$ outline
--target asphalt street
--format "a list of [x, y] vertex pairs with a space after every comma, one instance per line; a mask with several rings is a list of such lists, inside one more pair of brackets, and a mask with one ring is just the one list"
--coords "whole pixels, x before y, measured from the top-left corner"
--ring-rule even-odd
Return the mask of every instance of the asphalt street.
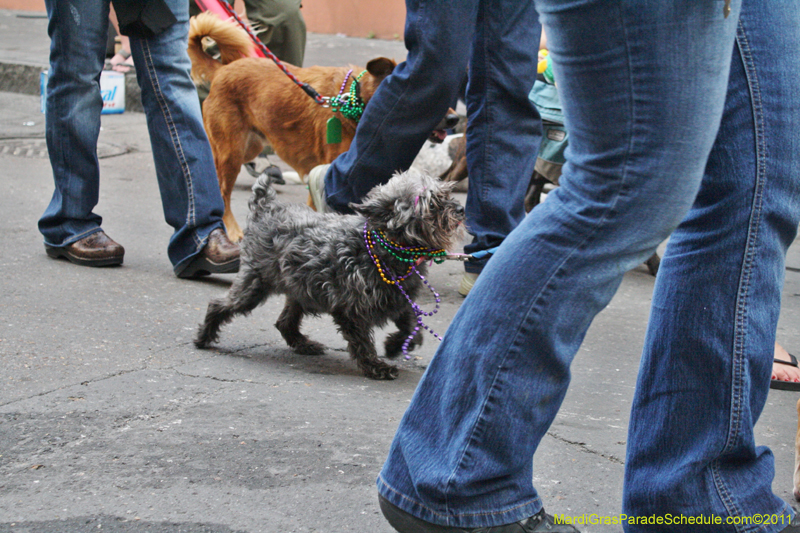
[[[47, 63], [46, 19], [0, 10], [0, 96], [0, 211], [6, 221], [0, 240], [0, 414], [0, 532], [62, 533], [95, 531], [176, 533], [392, 532], [378, 510], [375, 481], [402, 413], [438, 343], [431, 335], [409, 361], [400, 360], [400, 379], [382, 382], [365, 379], [348, 357], [345, 344], [328, 316], [306, 321], [303, 331], [329, 348], [323, 357], [294, 355], [273, 326], [284, 302], [279, 297], [225, 328], [217, 348], [198, 351], [190, 341], [210, 299], [226, 292], [231, 276], [214, 276], [195, 282], [175, 278], [165, 252], [171, 229], [164, 223], [144, 115], [136, 112], [104, 116], [100, 142], [101, 189], [98, 210], [107, 233], [126, 247], [125, 264], [120, 268], [88, 269], [46, 257], [36, 223], [51, 195], [53, 187], [38, 96], [25, 88]], [[571, 389], [535, 460], [534, 481], [550, 514], [616, 516], [620, 511], [627, 424], [654, 280], [643, 266], [628, 273], [612, 303], [596, 318], [574, 363]], [[756, 429], [757, 443], [772, 448], [776, 465], [774, 491], [791, 503], [797, 393], [772, 391]], [[403, 43], [310, 34], [307, 64], [362, 64], [375, 55], [404, 58]], [[800, 356], [800, 251], [797, 245], [791, 249], [777, 339]], [[463, 300], [455, 293], [463, 267], [455, 261], [432, 267], [429, 282], [443, 296], [441, 310], [425, 323], [442, 334]], [[232, 195], [236, 218], [244, 222], [252, 178], [243, 172]], [[282, 200], [305, 203], [307, 191], [302, 184], [278, 186]], [[618, 526], [588, 525], [581, 531], [603, 533], [620, 531]], [[432, 308], [432, 299], [423, 296], [421, 305]]]

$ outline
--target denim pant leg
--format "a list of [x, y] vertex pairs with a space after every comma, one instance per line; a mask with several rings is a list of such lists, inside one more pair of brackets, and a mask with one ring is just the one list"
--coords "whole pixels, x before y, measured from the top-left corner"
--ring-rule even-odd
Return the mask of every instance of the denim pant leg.
[[514, 522], [539, 511], [543, 506], [532, 483], [533, 454], [560, 407], [570, 379], [569, 366], [594, 316], [609, 302], [626, 271], [643, 262], [678, 225], [694, 202], [722, 114], [738, 12], [736, 1], [733, 16], [723, 19], [722, 2], [645, 0], [584, 1], [537, 0], [536, 6], [547, 34], [571, 142], [560, 186], [507, 237], [484, 270], [453, 321], [403, 416], [378, 481], [379, 493], [404, 510], [432, 523], [462, 527], [488, 527]]
[[335, 160], [326, 174], [325, 189], [328, 204], [334, 210], [345, 213], [353, 211], [347, 206], [352, 202], [359, 203], [375, 185], [386, 183], [395, 172], [408, 169], [430, 133], [442, 118], [455, 98], [466, 72], [472, 38], [475, 28], [479, 0], [461, 0], [457, 2], [442, 0], [406, 0], [405, 44], [409, 52], [406, 60], [398, 65], [392, 74], [383, 81], [367, 105], [349, 149]]
[[[466, 97], [468, 115], [467, 152], [469, 183], [466, 205], [466, 224], [474, 239], [463, 251], [470, 254], [497, 247], [525, 216], [524, 198], [533, 170], [541, 138], [541, 120], [537, 109], [527, 97], [536, 79], [538, 47], [542, 29], [533, 2], [506, 0], [498, 2], [481, 2], [469, 69], [469, 81]], [[487, 255], [482, 258], [465, 263], [465, 271], [480, 273], [491, 256]]]
[[146, 39], [131, 37], [131, 50], [136, 66], [137, 79], [141, 88], [164, 214], [167, 223], [175, 229], [168, 246], [168, 256], [177, 273], [204, 247], [210, 231], [222, 227], [221, 219], [224, 209], [209, 142], [204, 129], [198, 97], [189, 73], [191, 66], [187, 51], [188, 25], [188, 3], [184, 0], [168, 0], [168, 4], [179, 21], [162, 33]]
[[[770, 449], [755, 444], [754, 428], [768, 395], [787, 247], [795, 239], [800, 212], [800, 111], [796, 95], [800, 94], [800, 75], [794, 66], [800, 62], [800, 33], [782, 26], [783, 21], [796, 21], [800, 2], [771, 2], [767, 10], [761, 1], [743, 0], [723, 120], [696, 202], [687, 217], [671, 237], [657, 277], [644, 353], [630, 420], [624, 496], [624, 513], [639, 516], [675, 514], [751, 517], [758, 514], [784, 515], [778, 524], [707, 525], [691, 531], [781, 531], [793, 515], [786, 503], [773, 494], [774, 460]], [[661, 531], [657, 526], [627, 526], [629, 532]]]
[[99, 189], [99, 170], [97, 154], [97, 144], [100, 128], [100, 116], [103, 104], [100, 93], [99, 80], [105, 56], [108, 26], [109, 0], [75, 0], [71, 1], [47, 0], [46, 4], [49, 18], [48, 32], [51, 38], [50, 63], [46, 104], [46, 138], [55, 186], [54, 195], [38, 223], [46, 245], [66, 246], [99, 230], [103, 218], [92, 212], [98, 201]]

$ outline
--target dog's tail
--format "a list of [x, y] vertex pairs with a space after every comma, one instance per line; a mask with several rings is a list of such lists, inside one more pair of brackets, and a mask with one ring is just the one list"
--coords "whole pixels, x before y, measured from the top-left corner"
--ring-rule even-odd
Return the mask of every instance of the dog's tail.
[[271, 177], [266, 174], [262, 174], [255, 183], [252, 188], [252, 194], [248, 204], [250, 209], [251, 213], [256, 214], [262, 213], [275, 200], [277, 195], [275, 190], [271, 185]]
[[[217, 70], [222, 66], [241, 58], [253, 55], [254, 51], [254, 45], [245, 31], [234, 22], [230, 20], [223, 20], [213, 13], [205, 12], [191, 18], [188, 45], [188, 51], [192, 64], [191, 74], [196, 83], [211, 82]], [[221, 62], [214, 59], [204, 51], [202, 40], [207, 37], [212, 39], [219, 49]]]

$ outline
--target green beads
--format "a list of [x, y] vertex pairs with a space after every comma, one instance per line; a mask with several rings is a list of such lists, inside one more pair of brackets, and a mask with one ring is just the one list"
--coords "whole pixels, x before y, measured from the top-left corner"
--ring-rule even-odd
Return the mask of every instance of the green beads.
[[335, 113], [340, 112], [345, 117], [357, 123], [360, 119], [363, 113], [365, 107], [365, 103], [359, 94], [359, 81], [367, 71], [365, 69], [351, 84], [350, 89], [348, 94], [340, 94], [330, 99], [331, 110]]

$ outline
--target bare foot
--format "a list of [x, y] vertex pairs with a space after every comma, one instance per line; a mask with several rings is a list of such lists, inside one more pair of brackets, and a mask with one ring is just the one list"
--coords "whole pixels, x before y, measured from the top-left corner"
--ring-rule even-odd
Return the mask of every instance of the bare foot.
[[106, 61], [106, 68], [117, 72], [126, 73], [132, 71], [134, 68], [134, 63], [129, 51], [122, 49], [110, 59]]
[[113, 66], [112, 69], [117, 72], [126, 73], [133, 71], [134, 69], [133, 58], [129, 58], [124, 61]]
[[[790, 364], [783, 364], [775, 362], [773, 364], [772, 379], [787, 382], [800, 382], [800, 368], [793, 366]], [[775, 342], [774, 359], [782, 361], [791, 362], [791, 355], [779, 344]]]

